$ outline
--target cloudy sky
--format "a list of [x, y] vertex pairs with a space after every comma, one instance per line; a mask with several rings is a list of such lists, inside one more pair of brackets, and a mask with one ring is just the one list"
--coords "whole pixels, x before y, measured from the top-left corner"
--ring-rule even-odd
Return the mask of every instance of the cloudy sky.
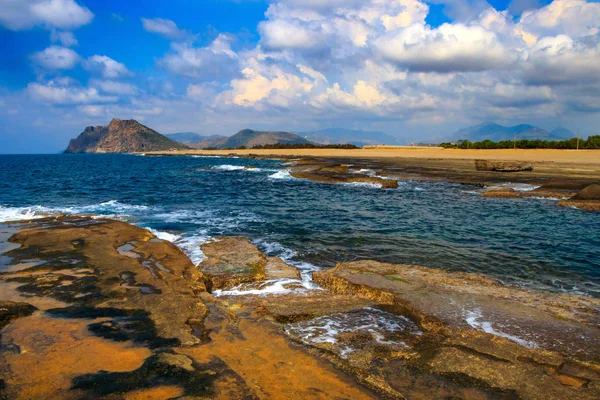
[[87, 125], [105, 125], [114, 117], [135, 119], [163, 133], [190, 131], [206, 134], [232, 134], [243, 128], [290, 130], [298, 131], [329, 127], [382, 130], [405, 140], [429, 140], [466, 126], [489, 121], [506, 124], [533, 123], [549, 130], [561, 125], [585, 135], [600, 132], [600, 2], [580, 0], [499, 0], [495, 1], [475, 0], [143, 0], [0, 0], [0, 153], [58, 152]]

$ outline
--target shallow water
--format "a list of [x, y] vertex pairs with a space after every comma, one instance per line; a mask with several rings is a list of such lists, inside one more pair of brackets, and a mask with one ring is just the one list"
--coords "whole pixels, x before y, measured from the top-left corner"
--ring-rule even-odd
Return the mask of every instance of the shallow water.
[[[280, 256], [308, 273], [312, 270], [331, 267], [337, 262], [364, 259], [374, 259], [387, 262], [421, 265], [455, 271], [481, 272], [510, 284], [600, 296], [600, 214], [556, 207], [554, 201], [538, 199], [515, 200], [481, 198], [475, 187], [444, 183], [402, 182], [397, 190], [383, 190], [370, 186], [322, 184], [293, 179], [279, 161], [202, 157], [145, 157], [126, 155], [33, 155], [29, 156], [0, 156], [0, 221], [28, 218], [59, 212], [96, 214], [118, 218], [153, 230], [158, 237], [175, 242], [197, 263], [204, 258], [199, 245], [216, 235], [246, 235], [270, 255]], [[242, 169], [253, 165], [257, 169]]]

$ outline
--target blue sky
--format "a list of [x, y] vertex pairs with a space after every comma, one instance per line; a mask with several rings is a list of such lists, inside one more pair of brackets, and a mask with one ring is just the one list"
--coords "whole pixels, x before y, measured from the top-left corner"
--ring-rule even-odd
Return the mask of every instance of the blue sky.
[[165, 1], [63, 0], [0, 0], [0, 153], [58, 152], [88, 125], [105, 125], [114, 117], [135, 119], [163, 133], [182, 131], [230, 135], [243, 128], [301, 131], [329, 127], [383, 130], [406, 141], [429, 140], [465, 126], [492, 120], [504, 124], [531, 123], [549, 129], [560, 126], [592, 135], [600, 124], [600, 3], [581, 0], [518, 0], [510, 1], [460, 0], [424, 2], [417, 0], [178, 0]]

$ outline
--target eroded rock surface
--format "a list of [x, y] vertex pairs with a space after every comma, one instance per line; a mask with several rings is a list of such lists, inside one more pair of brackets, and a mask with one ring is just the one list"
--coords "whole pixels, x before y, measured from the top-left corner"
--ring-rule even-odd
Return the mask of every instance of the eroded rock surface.
[[[120, 222], [79, 217], [60, 217], [10, 224], [17, 232], [10, 240], [19, 245], [5, 253], [0, 270], [0, 299], [9, 323], [1, 330], [0, 357], [0, 397], [12, 399], [50, 398], [73, 399], [105, 398], [144, 399], [189, 398], [233, 399], [280, 398], [323, 399], [331, 398], [373, 399], [373, 393], [357, 384], [353, 378], [295, 344], [270, 320], [261, 321], [266, 314], [264, 310], [254, 314], [245, 309], [228, 308], [226, 303], [213, 297], [205, 290], [208, 280], [179, 249], [142, 229]], [[272, 259], [275, 263], [273, 274], [287, 275], [292, 272]]]
[[[359, 349], [338, 362], [342, 367], [361, 371], [359, 377], [368, 377], [383, 390], [392, 390], [410, 398], [418, 387], [429, 384], [432, 393], [438, 392], [461, 397], [470, 391], [469, 398], [489, 398], [558, 399], [567, 398], [592, 399], [599, 396], [600, 340], [600, 300], [587, 297], [522, 290], [505, 286], [481, 275], [464, 273], [451, 273], [420, 267], [386, 264], [370, 261], [338, 264], [334, 269], [314, 273], [314, 278], [320, 285], [340, 294], [353, 295], [387, 305], [390, 310], [415, 322], [424, 333], [417, 335], [404, 332], [405, 348], [401, 350], [379, 342], [372, 337], [346, 335], [346, 340]], [[576, 372], [568, 373], [570, 365], [577, 365]], [[373, 358], [380, 360], [379, 369], [374, 367]], [[410, 381], [391, 380], [401, 375]]]
[[362, 174], [349, 172], [349, 168], [347, 165], [311, 160], [298, 160], [291, 169], [290, 175], [299, 179], [305, 179], [317, 182], [338, 184], [349, 183], [360, 183], [377, 185], [383, 188], [398, 188], [398, 182], [394, 179], [386, 179], [376, 176], [370, 176]]
[[198, 267], [210, 281], [210, 290], [236, 286], [240, 284], [261, 281], [267, 279], [278, 279], [283, 278], [300, 279], [300, 272], [279, 258], [273, 257], [268, 257], [246, 238], [242, 237], [216, 237], [214, 241], [202, 245], [201, 248], [206, 257]]
[[475, 166], [477, 171], [484, 171], [507, 172], [531, 171], [534, 169], [533, 164], [528, 162], [508, 161], [477, 160], [475, 160]]

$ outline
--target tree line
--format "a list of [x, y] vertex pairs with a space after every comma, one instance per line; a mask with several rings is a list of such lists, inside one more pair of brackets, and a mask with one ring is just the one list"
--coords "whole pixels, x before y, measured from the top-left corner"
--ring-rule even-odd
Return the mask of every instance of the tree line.
[[471, 142], [467, 140], [461, 141], [454, 143], [441, 143], [439, 147], [448, 148], [473, 149], [510, 149], [515, 147], [519, 149], [600, 149], [600, 134], [593, 136], [589, 136], [587, 140], [574, 138], [561, 141], [537, 140], [526, 140], [526, 139], [514, 141], [515, 140], [507, 140], [495, 142], [491, 140], [486, 140], [478, 142]]

